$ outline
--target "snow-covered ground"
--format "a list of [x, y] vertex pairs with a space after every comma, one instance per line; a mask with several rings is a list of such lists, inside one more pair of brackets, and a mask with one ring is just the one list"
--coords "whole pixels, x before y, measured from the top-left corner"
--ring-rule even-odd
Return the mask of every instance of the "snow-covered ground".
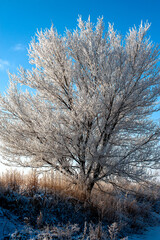
[[2, 208], [0, 208], [0, 240], [3, 239], [8, 236], [8, 234], [14, 233], [17, 230], [22, 230], [24, 227], [25, 226], [21, 224], [17, 219], [17, 217], [12, 214], [7, 210]]
[[[21, 236], [25, 237], [29, 236], [29, 239], [36, 239], [37, 236], [42, 237], [41, 239], [43, 238], [43, 234], [46, 234], [44, 233], [40, 233], [40, 231], [35, 231], [27, 226], [27, 224], [22, 224], [20, 223], [15, 215], [10, 213], [8, 210], [1, 208], [0, 209], [0, 240], [8, 239], [9, 235], [13, 234], [11, 238], [9, 239], [19, 239], [20, 234]], [[160, 240], [160, 226], [157, 226], [153, 227], [148, 227], [144, 233], [142, 234], [135, 234], [133, 235], [128, 237], [128, 240]], [[26, 239], [28, 238], [23, 238]]]
[[[16, 188], [15, 184], [10, 185], [7, 181], [7, 185], [1, 184], [0, 189], [0, 240], [10, 239], [11, 240], [31, 240], [68, 239], [76, 240], [79, 239], [98, 239], [97, 237], [91, 238], [91, 235], [98, 236], [99, 232], [104, 236], [100, 239], [107, 240], [112, 239], [121, 240], [118, 238], [127, 239], [127, 235], [129, 240], [160, 240], [160, 198], [155, 196], [149, 195], [150, 193], [145, 194], [139, 190], [139, 195], [127, 195], [123, 200], [123, 194], [119, 195], [119, 193], [110, 199], [111, 203], [110, 211], [105, 213], [103, 222], [99, 223], [98, 219], [99, 213], [96, 208], [90, 207], [89, 203], [85, 204], [72, 196], [70, 197], [62, 195], [57, 192], [47, 192], [42, 189], [37, 189], [32, 185], [27, 188], [28, 184], [22, 188]], [[144, 231], [142, 235], [138, 234], [139, 231]], [[116, 204], [120, 197], [119, 205]], [[115, 239], [115, 235], [120, 237]], [[110, 202], [107, 198], [107, 204]], [[136, 232], [137, 231], [137, 234], [131, 235]]]
[[142, 234], [137, 234], [136, 236], [136, 234], [128, 238], [128, 240], [160, 240], [160, 226], [154, 226], [156, 227], [151, 227], [147, 228], [147, 230]]

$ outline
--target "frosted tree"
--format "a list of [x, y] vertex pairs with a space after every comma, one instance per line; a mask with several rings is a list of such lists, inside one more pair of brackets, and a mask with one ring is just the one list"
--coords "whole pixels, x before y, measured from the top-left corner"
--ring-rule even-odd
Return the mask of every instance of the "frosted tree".
[[[158, 66], [159, 56], [159, 50], [146, 35], [150, 25], [147, 23], [130, 29], [124, 38], [114, 30], [113, 25], [109, 24], [108, 32], [104, 28], [103, 19], [98, 19], [97, 24], [93, 25], [89, 19], [85, 22], [79, 17], [77, 29], [73, 32], [68, 31], [61, 37], [54, 28], [38, 32], [35, 39], [31, 42], [29, 50], [30, 64], [34, 65], [31, 71], [20, 68], [18, 74], [10, 74], [10, 85], [6, 94], [0, 97], [0, 131], [1, 151], [9, 164], [13, 163], [24, 166], [40, 167], [49, 167], [62, 173], [85, 186], [89, 194], [92, 190], [94, 184], [100, 181], [112, 182], [117, 177], [135, 181], [144, 181], [147, 176], [147, 169], [159, 167], [160, 158], [159, 147], [159, 126], [151, 119], [151, 115], [159, 109], [157, 100], [160, 95], [160, 70]], [[22, 86], [27, 86], [27, 90]]]

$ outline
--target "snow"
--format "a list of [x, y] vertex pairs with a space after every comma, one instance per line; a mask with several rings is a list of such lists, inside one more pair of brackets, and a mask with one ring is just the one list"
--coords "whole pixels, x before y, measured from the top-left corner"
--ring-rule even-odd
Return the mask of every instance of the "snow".
[[8, 236], [9, 232], [10, 234], [15, 232], [15, 231], [19, 229], [19, 230], [24, 228], [24, 225], [23, 225], [18, 221], [16, 216], [15, 216], [5, 209], [1, 208], [0, 209], [0, 239], [2, 239], [7, 236]]
[[[10, 234], [14, 233], [12, 236], [14, 235], [13, 239], [16, 239], [16, 235], [18, 238], [19, 234], [18, 236], [19, 232], [21, 237], [21, 233], [25, 238], [25, 236], [29, 236], [29, 238], [36, 239], [37, 234], [40, 234], [40, 232], [37, 230], [30, 229], [26, 224], [23, 224], [23, 225], [20, 223], [15, 215], [11, 213], [7, 210], [0, 207], [0, 239], [6, 239], [7, 236], [8, 238]], [[160, 226], [157, 226], [153, 227], [148, 227], [146, 231], [142, 234], [135, 234], [131, 236], [128, 237], [128, 240], [160, 240]], [[41, 232], [41, 233], [42, 234], [41, 236], [42, 238], [43, 232]], [[17, 236], [16, 234], [17, 231]]]
[[[1, 191], [0, 201], [1, 205], [0, 210], [0, 240], [8, 239], [12, 240], [25, 239], [29, 240], [44, 239], [62, 239], [62, 236], [68, 236], [72, 239], [82, 239], [85, 227], [84, 224], [86, 222], [87, 229], [89, 229], [96, 234], [98, 224], [95, 220], [90, 211], [83, 208], [83, 204], [77, 203], [76, 209], [72, 201], [64, 198], [57, 195], [53, 195], [49, 193], [45, 193], [41, 190], [30, 194], [25, 191], [18, 190], [17, 192], [7, 188]], [[158, 199], [154, 204], [153, 208], [149, 209], [149, 218], [140, 213], [131, 221], [128, 220], [127, 215], [125, 219], [122, 213], [120, 216], [121, 224], [123, 219], [125, 225], [119, 234], [123, 233], [123, 237], [128, 235], [128, 240], [160, 240], [160, 202]], [[111, 227], [114, 223], [110, 225], [103, 225], [102, 231], [104, 238], [102, 239], [107, 239], [107, 229], [112, 229], [114, 234], [118, 232], [119, 222], [117, 227]], [[142, 234], [133, 234], [133, 229], [135, 233], [135, 229], [138, 229], [143, 232]], [[131, 228], [128, 224], [135, 223], [135, 228]], [[139, 209], [143, 204], [139, 202], [136, 206], [139, 204]], [[91, 220], [96, 222], [90, 225]], [[87, 239], [87, 237], [83, 239]]]
[[140, 234], [136, 234], [128, 238], [128, 240], [160, 240], [160, 226], [155, 226], [157, 227], [149, 227], [142, 235]]

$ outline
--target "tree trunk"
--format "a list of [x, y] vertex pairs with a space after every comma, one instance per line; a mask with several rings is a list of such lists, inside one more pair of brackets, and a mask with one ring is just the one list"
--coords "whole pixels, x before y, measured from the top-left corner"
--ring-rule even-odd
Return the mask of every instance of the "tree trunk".
[[95, 183], [96, 182], [93, 181], [89, 182], [87, 185], [86, 183], [85, 192], [85, 196], [86, 200], [90, 200], [91, 194], [92, 191]]

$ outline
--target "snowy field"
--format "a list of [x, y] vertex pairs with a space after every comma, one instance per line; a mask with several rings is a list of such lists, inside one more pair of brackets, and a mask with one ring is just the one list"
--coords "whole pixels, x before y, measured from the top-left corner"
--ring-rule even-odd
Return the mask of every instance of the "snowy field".
[[17, 219], [17, 217], [12, 214], [8, 211], [3, 209], [4, 208], [0, 208], [0, 240], [3, 239], [8, 236], [9, 232], [10, 234], [15, 232], [16, 230], [20, 230], [24, 229], [24, 225], [21, 224]]
[[[1, 208], [0, 209], [0, 240], [9, 239], [19, 239], [19, 238], [21, 234], [26, 238], [29, 233], [29, 239], [37, 239], [37, 235], [40, 239], [44, 238], [42, 237], [47, 233], [34, 230], [35, 231], [27, 226], [27, 223], [25, 226], [24, 224], [22, 225], [13, 214], [9, 213], [10, 212]], [[129, 240], [160, 240], [160, 226], [155, 226], [157, 227], [148, 227], [144, 233], [142, 234], [134, 234], [133, 236], [129, 236], [128, 239]], [[10, 238], [8, 238], [9, 236], [10, 233], [12, 237]], [[77, 239], [79, 239], [79, 236], [77, 235]], [[76, 238], [76, 237], [74, 238], [75, 240]]]
[[[9, 176], [4, 174], [1, 180], [0, 205], [0, 240], [6, 240], [4, 239], [15, 240], [21, 239], [26, 240], [31, 240], [68, 239], [91, 240], [91, 238], [83, 237], [86, 218], [89, 230], [91, 217], [82, 206], [81, 204], [74, 203], [75, 198], [67, 198], [64, 202], [60, 197], [56, 198], [51, 194], [44, 194], [43, 189], [38, 192], [28, 193], [32, 190], [34, 183], [30, 187], [23, 190], [14, 187], [15, 178], [10, 178], [12, 173], [10, 173], [10, 177], [6, 179], [8, 182], [5, 181], [5, 177]], [[138, 193], [142, 194], [143, 198], [138, 198], [135, 201], [135, 196], [128, 195], [124, 204], [128, 208], [128, 212], [123, 212], [120, 205], [113, 205], [108, 206], [108, 201], [107, 205], [111, 211], [112, 206], [113, 208], [113, 212], [108, 213], [106, 219], [113, 214], [114, 210], [117, 213], [120, 220], [119, 224], [123, 222], [124, 229], [120, 232], [123, 233], [123, 237], [119, 238], [113, 238], [115, 240], [125, 239], [126, 240], [160, 240], [160, 202], [158, 197], [156, 203], [152, 197], [153, 193], [149, 198], [143, 194], [143, 191]], [[111, 240], [112, 238], [108, 238], [106, 234], [112, 223], [117, 220], [113, 218], [113, 221], [108, 225], [107, 220], [102, 231], [104, 237], [100, 240]], [[43, 228], [35, 226], [34, 222], [38, 224], [38, 220], [44, 222], [45, 227]], [[62, 234], [71, 234], [71, 238], [58, 238]], [[53, 228], [49, 229], [46, 228], [50, 222]], [[16, 171], [14, 177], [20, 178]], [[117, 198], [117, 203], [120, 195], [118, 193]], [[21, 177], [23, 180], [24, 175], [22, 173]], [[30, 218], [30, 223], [26, 221]], [[27, 176], [32, 180], [31, 179], [31, 175]], [[112, 197], [109, 201], [113, 201]], [[41, 212], [43, 212], [41, 220]], [[141, 235], [137, 233], [141, 231]], [[128, 236], [128, 238], [124, 238], [124, 236]], [[81, 231], [79, 227], [83, 228]], [[25, 180], [30, 184], [28, 180]], [[71, 225], [67, 225], [68, 222]], [[93, 227], [95, 228], [97, 223]], [[126, 224], [127, 228], [124, 228]], [[130, 228], [131, 224], [133, 228]], [[137, 227], [140, 229], [137, 231]]]
[[139, 235], [133, 235], [133, 236], [128, 238], [128, 240], [160, 240], [160, 226], [155, 226], [157, 227], [151, 227], [147, 228], [145, 232], [143, 233], [145, 234]]

